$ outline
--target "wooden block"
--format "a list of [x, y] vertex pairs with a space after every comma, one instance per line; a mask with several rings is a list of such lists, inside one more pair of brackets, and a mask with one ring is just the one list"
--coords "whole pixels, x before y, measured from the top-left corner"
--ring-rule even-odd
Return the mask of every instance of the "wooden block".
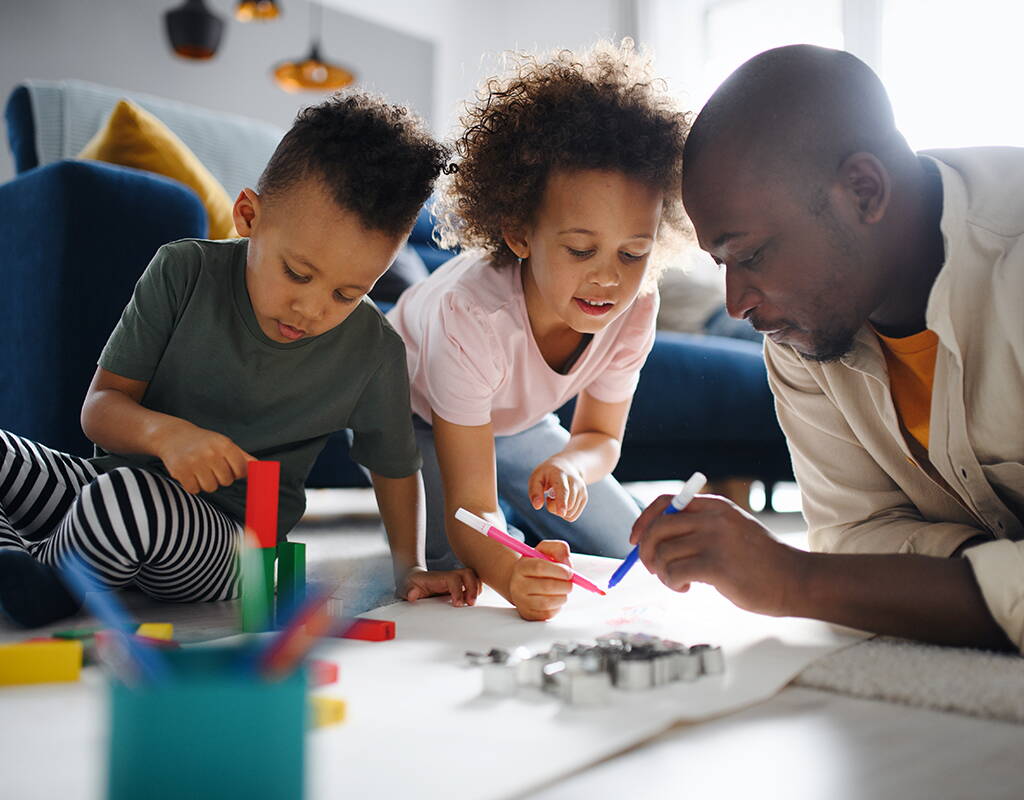
[[310, 727], [317, 728], [341, 723], [345, 719], [346, 705], [343, 699], [313, 695], [310, 698]]
[[395, 639], [395, 622], [388, 620], [381, 620], [357, 618], [352, 620], [347, 620], [347, 624], [343, 627], [338, 635], [341, 638], [354, 639], [368, 641], [382, 641]]
[[32, 684], [37, 683], [78, 681], [80, 674], [83, 650], [82, 642], [78, 640], [66, 641], [42, 641], [0, 645], [0, 685]]
[[290, 542], [281, 542], [278, 546], [277, 606], [278, 618], [283, 620], [285, 613], [293, 613], [306, 599], [306, 547], [304, 543]]
[[172, 623], [143, 623], [138, 626], [135, 632], [137, 636], [168, 641], [173, 640], [173, 636], [174, 628]]
[[253, 461], [248, 464], [245, 526], [247, 530], [252, 532], [261, 548], [274, 548], [277, 543], [278, 500], [279, 496], [280, 463], [275, 461]]
[[309, 663], [309, 679], [312, 687], [318, 687], [338, 682], [339, 669], [338, 665], [334, 663], [316, 659], [312, 659]]
[[241, 556], [241, 629], [245, 632], [260, 632], [270, 630], [273, 625], [274, 571], [276, 548], [257, 548], [243, 545]]

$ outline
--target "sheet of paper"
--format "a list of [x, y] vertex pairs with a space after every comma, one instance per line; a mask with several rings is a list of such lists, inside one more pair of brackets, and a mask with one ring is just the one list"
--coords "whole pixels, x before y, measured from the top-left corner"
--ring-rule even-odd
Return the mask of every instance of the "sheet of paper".
[[[321, 649], [320, 654], [341, 663], [341, 682], [326, 692], [346, 699], [349, 719], [344, 726], [318, 731], [309, 741], [311, 796], [317, 800], [344, 796], [450, 798], [454, 793], [477, 798], [512, 797], [635, 745], [680, 721], [697, 721], [742, 708], [771, 697], [815, 658], [860, 640], [860, 635], [808, 620], [770, 618], [742, 612], [709, 587], [696, 584], [686, 595], [669, 591], [639, 565], [604, 598], [575, 587], [563, 612], [547, 623], [526, 623], [495, 593], [486, 589], [475, 608], [453, 608], [441, 599], [391, 605], [368, 615], [396, 621], [396, 640], [380, 643], [337, 641]], [[545, 649], [556, 641], [588, 640], [612, 630], [642, 631], [691, 644], [704, 642], [722, 645], [727, 665], [726, 674], [639, 692], [612, 691], [608, 707], [575, 709], [537, 690], [522, 690], [513, 698], [482, 697], [480, 669], [465, 664], [464, 651], [520, 646]], [[603, 587], [618, 561], [576, 556], [574, 566]]]

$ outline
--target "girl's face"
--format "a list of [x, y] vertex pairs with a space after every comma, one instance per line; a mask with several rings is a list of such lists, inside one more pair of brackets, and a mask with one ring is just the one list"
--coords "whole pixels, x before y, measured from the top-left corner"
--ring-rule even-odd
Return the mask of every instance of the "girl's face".
[[523, 261], [523, 282], [530, 319], [535, 332], [568, 328], [580, 333], [597, 333], [629, 308], [642, 286], [661, 216], [664, 192], [616, 171], [590, 170], [573, 171], [557, 170], [551, 173], [533, 224], [520, 231], [506, 231], [505, 238], [509, 246]]
[[249, 189], [243, 190], [236, 202], [234, 211], [236, 226], [241, 235], [249, 237], [246, 284], [255, 315], [263, 332], [273, 341], [287, 343], [323, 334], [340, 324], [352, 313], [393, 260], [405, 237], [364, 228], [357, 214], [339, 206], [315, 180], [304, 180], [269, 201]]

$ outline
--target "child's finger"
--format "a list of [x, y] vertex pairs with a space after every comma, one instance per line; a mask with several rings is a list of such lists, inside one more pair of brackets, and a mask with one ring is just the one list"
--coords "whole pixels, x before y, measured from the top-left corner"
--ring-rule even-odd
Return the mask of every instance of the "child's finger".
[[[536, 549], [546, 555], [553, 557], [559, 562], [567, 565], [569, 564], [570, 550], [569, 546], [565, 541], [559, 540], [544, 540], [537, 545]], [[539, 563], [552, 563], [542, 561]], [[541, 560], [534, 559], [536, 562]]]
[[445, 575], [445, 581], [448, 591], [451, 596], [451, 602], [453, 606], [460, 607], [465, 604], [465, 594], [463, 581], [461, 576], [456, 572], [450, 572]]
[[482, 588], [481, 582], [475, 572], [470, 569], [461, 569], [459, 573], [466, 591], [467, 601], [470, 605], [474, 604]]
[[527, 491], [532, 505], [534, 509], [539, 510], [544, 505], [545, 501], [547, 487], [544, 479], [544, 473], [538, 469], [529, 478]]
[[569, 594], [572, 586], [572, 582], [561, 579], [539, 578], [531, 578], [529, 584], [526, 588], [526, 594], [531, 597], [554, 596], [565, 596]]
[[414, 585], [407, 591], [405, 598], [408, 602], [412, 603], [424, 596], [427, 594], [418, 586]]

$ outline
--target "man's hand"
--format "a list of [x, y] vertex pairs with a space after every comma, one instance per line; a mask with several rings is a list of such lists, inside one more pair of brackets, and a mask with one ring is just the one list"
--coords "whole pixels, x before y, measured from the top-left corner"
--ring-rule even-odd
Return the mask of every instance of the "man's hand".
[[222, 486], [228, 486], [247, 475], [247, 463], [255, 459], [226, 436], [194, 425], [184, 420], [176, 420], [173, 425], [165, 425], [154, 453], [161, 459], [169, 474], [189, 493], [213, 492]]
[[523, 619], [533, 621], [542, 621], [554, 617], [565, 603], [572, 588], [572, 572], [568, 566], [570, 550], [566, 542], [558, 540], [547, 540], [539, 543], [536, 549], [557, 559], [559, 563], [531, 557], [521, 557], [513, 568], [509, 586], [509, 598]]
[[483, 585], [474, 571], [468, 568], [446, 571], [429, 571], [419, 567], [413, 567], [407, 571], [404, 577], [397, 581], [396, 595], [410, 602], [427, 597], [447, 594], [451, 596], [451, 604], [457, 607], [474, 605]]
[[[546, 510], [571, 522], [575, 521], [582, 513], [588, 501], [588, 492], [586, 482], [583, 475], [570, 459], [556, 455], [541, 463], [532, 473], [528, 482], [528, 491], [533, 507], [538, 510], [546, 506]], [[544, 496], [548, 489], [553, 496]]]
[[640, 561], [670, 589], [686, 592], [692, 580], [710, 584], [739, 607], [762, 614], [785, 615], [789, 597], [800, 577], [802, 552], [776, 541], [765, 527], [733, 503], [720, 497], [703, 495], [695, 497], [682, 512], [663, 515], [672, 495], [663, 495], [650, 504], [634, 523], [629, 541], [640, 546]]

